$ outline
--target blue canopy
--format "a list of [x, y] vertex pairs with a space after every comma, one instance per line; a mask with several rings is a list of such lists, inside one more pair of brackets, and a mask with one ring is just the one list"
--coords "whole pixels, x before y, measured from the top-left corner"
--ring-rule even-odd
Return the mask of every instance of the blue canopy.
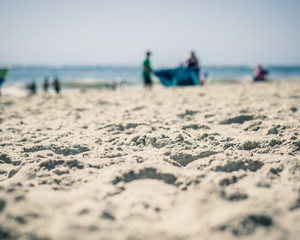
[[199, 85], [199, 82], [197, 74], [193, 69], [178, 67], [179, 68], [171, 69], [164, 69], [155, 71], [154, 74], [159, 78], [161, 83], [165, 86], [167, 87], [174, 86], [192, 86]]

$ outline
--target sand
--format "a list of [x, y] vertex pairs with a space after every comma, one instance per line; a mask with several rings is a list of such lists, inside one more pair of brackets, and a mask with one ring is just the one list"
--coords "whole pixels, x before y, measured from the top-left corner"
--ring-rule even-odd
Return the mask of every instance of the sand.
[[0, 239], [174, 239], [299, 239], [300, 233], [300, 120], [300, 81], [250, 84], [176, 88], [167, 89], [157, 88], [152, 91], [139, 90], [115, 91], [90, 91], [67, 94], [63, 92], [61, 96], [40, 94], [30, 97], [3, 96], [0, 100]]

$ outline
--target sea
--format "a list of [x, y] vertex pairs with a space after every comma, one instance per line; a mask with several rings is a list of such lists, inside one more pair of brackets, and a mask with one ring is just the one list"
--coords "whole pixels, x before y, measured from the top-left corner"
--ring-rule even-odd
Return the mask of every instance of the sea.
[[[20, 85], [25, 85], [33, 81], [41, 85], [46, 77], [51, 81], [56, 77], [62, 82], [63, 86], [84, 86], [84, 83], [104, 83], [111, 84], [116, 81], [122, 81], [127, 83], [131, 86], [142, 86], [143, 82], [142, 80], [141, 67], [139, 66], [25, 66], [17, 65], [13, 66], [9, 66], [9, 72], [6, 78], [5, 85], [9, 86], [17, 84]], [[239, 81], [247, 80], [251, 81], [254, 70], [254, 66], [202, 66], [201, 71], [202, 72], [207, 74], [207, 78], [210, 84], [224, 84]], [[300, 66], [266, 66], [268, 73], [268, 78], [273, 81], [277, 81], [300, 80]], [[158, 67], [155, 69], [164, 69], [164, 67]], [[157, 79], [156, 82], [160, 82]]]

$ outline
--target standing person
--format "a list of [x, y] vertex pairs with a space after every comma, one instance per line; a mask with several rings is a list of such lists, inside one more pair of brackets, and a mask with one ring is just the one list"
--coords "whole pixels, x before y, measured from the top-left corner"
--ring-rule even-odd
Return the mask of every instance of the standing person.
[[1, 88], [3, 83], [4, 83], [6, 75], [8, 71], [8, 69], [6, 68], [0, 68], [0, 97], [1, 95]]
[[153, 70], [152, 71], [150, 59], [151, 53], [152, 52], [148, 51], [146, 53], [146, 58], [143, 62], [143, 73], [144, 83], [145, 87], [151, 89], [152, 85], [152, 83], [151, 74]]
[[60, 91], [61, 90], [60, 87], [60, 83], [58, 78], [56, 77], [55, 76], [53, 83], [54, 90], [55, 90], [58, 95]]
[[31, 95], [35, 95], [37, 90], [37, 88], [35, 80], [34, 79], [30, 82], [32, 83], [27, 84], [27, 89], [29, 90], [29, 94]]
[[43, 85], [43, 88], [45, 93], [48, 92], [49, 84], [49, 82], [48, 77], [45, 77]]
[[184, 67], [191, 69], [196, 73], [198, 80], [201, 85], [204, 85], [199, 81], [200, 79], [199, 75], [200, 71], [200, 65], [198, 60], [195, 54], [196, 53], [192, 51], [191, 50], [190, 55], [183, 63]]

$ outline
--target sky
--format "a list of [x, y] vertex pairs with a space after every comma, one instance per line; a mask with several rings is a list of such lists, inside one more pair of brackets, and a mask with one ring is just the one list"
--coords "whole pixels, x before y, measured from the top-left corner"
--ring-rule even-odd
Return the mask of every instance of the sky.
[[49, 65], [118, 65], [131, 66], [140, 65], [146, 50], [153, 51], [152, 59], [153, 65], [170, 66], [177, 65], [186, 58], [191, 50], [195, 51], [203, 65], [253, 65], [260, 63], [267, 65], [300, 65], [300, 0], [294, 0], [175, 0], [53, 0], [49, 1], [37, 0], [0, 0], [0, 64]]

